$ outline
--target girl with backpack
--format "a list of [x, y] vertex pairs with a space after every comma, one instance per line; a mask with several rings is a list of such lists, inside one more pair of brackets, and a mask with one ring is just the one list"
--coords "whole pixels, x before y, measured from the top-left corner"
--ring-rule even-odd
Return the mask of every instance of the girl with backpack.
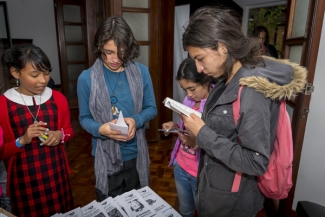
[[[264, 197], [258, 188], [256, 176], [260, 176], [266, 172], [275, 139], [279, 110], [280, 100], [289, 99], [303, 90], [306, 77], [306, 70], [296, 64], [291, 64], [287, 61], [278, 62], [274, 59], [261, 57], [260, 52], [260, 45], [256, 40], [245, 37], [241, 30], [241, 24], [231, 10], [205, 6], [197, 10], [191, 17], [183, 35], [183, 48], [188, 51], [191, 58], [195, 60], [198, 71], [218, 79], [217, 83], [210, 93], [205, 105], [202, 115], [202, 119], [192, 114], [190, 118], [181, 114], [184, 125], [192, 134], [196, 136], [195, 141], [188, 144], [194, 144], [201, 148], [201, 155], [197, 177], [198, 195], [198, 212], [200, 217], [216, 216], [221, 217], [246, 217], [253, 216], [263, 208]], [[239, 86], [243, 86], [240, 101], [240, 117], [235, 125], [232, 103], [237, 100]], [[238, 189], [232, 188], [237, 171], [243, 174]]]

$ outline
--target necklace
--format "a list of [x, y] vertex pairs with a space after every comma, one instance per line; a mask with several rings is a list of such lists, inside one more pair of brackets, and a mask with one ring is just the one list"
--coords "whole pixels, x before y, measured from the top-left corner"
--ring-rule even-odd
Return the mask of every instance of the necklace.
[[33, 118], [34, 119], [34, 123], [38, 122], [37, 119], [40, 109], [41, 101], [41, 94], [40, 97], [40, 103], [38, 108], [37, 113], [35, 117], [34, 116], [27, 105], [20, 91], [18, 91], [26, 107]]
[[113, 107], [115, 107], [114, 104], [117, 103], [118, 100], [116, 96], [115, 95], [115, 91], [118, 81], [119, 77], [121, 73], [121, 70], [120, 72], [116, 72], [119, 74], [115, 77], [117, 77], [116, 82], [114, 88], [114, 90], [112, 87], [108, 78], [108, 81], [109, 85], [112, 91], [112, 93], [110, 97], [111, 104], [113, 104], [112, 108]]

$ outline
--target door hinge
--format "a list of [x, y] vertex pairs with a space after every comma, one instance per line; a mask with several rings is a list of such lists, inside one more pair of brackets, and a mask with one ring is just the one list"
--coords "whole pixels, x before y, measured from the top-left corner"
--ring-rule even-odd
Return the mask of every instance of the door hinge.
[[312, 95], [310, 94], [314, 92], [314, 85], [313, 87], [312, 83], [306, 83], [305, 88], [304, 94], [307, 95]]

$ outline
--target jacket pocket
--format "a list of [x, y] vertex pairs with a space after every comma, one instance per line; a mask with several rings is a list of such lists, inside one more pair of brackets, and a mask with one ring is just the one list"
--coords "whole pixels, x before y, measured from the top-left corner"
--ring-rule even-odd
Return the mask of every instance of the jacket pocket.
[[[205, 217], [216, 217], [214, 216], [223, 217], [227, 217], [238, 216], [238, 209], [237, 205], [239, 198], [239, 192], [234, 193], [230, 191], [232, 183], [230, 180], [233, 175], [225, 170], [217, 169], [215, 165], [211, 164], [207, 164], [201, 172], [199, 179], [199, 212], [200, 216]], [[226, 176], [225, 173], [229, 173]]]

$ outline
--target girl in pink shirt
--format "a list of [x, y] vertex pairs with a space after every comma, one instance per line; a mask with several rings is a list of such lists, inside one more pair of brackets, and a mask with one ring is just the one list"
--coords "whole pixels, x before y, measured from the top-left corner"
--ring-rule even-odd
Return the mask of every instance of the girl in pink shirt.
[[[199, 160], [200, 150], [192, 147], [186, 144], [187, 137], [191, 137], [194, 135], [178, 133], [178, 137], [173, 150], [169, 166], [174, 165], [174, 176], [180, 205], [179, 210], [182, 217], [193, 217], [197, 201], [196, 182]], [[182, 88], [186, 91], [187, 95], [184, 99], [183, 104], [197, 111], [202, 112], [207, 98], [212, 87], [212, 79], [214, 78], [208, 76], [203, 73], [198, 73], [193, 59], [188, 58], [183, 61], [179, 67], [176, 78]], [[185, 129], [181, 119], [179, 125], [171, 121], [162, 124], [162, 128], [167, 129], [176, 128]], [[165, 133], [166, 137], [169, 133]]]

